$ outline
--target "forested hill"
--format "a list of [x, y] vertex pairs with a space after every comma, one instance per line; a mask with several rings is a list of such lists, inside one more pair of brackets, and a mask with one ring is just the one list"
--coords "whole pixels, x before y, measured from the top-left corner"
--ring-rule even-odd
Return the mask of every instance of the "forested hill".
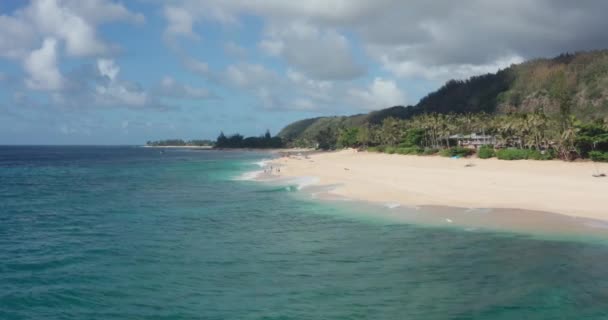
[[477, 76], [464, 81], [451, 80], [439, 89], [423, 98], [417, 105], [405, 107], [399, 106], [359, 115], [336, 117], [322, 117], [297, 121], [285, 127], [278, 135], [286, 141], [304, 144], [311, 140], [322, 130], [364, 126], [370, 124], [379, 124], [388, 117], [404, 119], [423, 113], [502, 113], [542, 111], [549, 115], [558, 113], [566, 100], [573, 115], [582, 120], [608, 117], [608, 50], [561, 55], [551, 59], [538, 59], [511, 66], [496, 73]]

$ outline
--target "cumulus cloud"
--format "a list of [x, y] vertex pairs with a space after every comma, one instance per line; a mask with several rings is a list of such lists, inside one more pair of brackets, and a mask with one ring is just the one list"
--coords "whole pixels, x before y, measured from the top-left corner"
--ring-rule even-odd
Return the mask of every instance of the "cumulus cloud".
[[[144, 16], [138, 13], [132, 13], [121, 4], [103, 0], [80, 1], [76, 0], [34, 0], [9, 14], [0, 15], [0, 57], [20, 60], [27, 75], [25, 82], [28, 89], [39, 90], [56, 91], [65, 89], [69, 86], [59, 67], [59, 61], [64, 55], [76, 57], [82, 57], [102, 55], [111, 52], [116, 46], [107, 43], [98, 36], [96, 29], [98, 25], [112, 21], [134, 21], [138, 23], [144, 22]], [[67, 94], [55, 92], [52, 101], [60, 101], [60, 97]]]
[[0, 15], [0, 36], [0, 57], [9, 58], [19, 58], [25, 56], [31, 49], [37, 40], [38, 36], [36, 32], [25, 19], [22, 19], [6, 15]]
[[217, 76], [218, 79], [224, 83], [234, 87], [249, 89], [254, 88], [258, 88], [268, 86], [274, 86], [280, 83], [280, 76], [275, 72], [260, 64], [248, 63], [240, 63], [238, 64], [229, 65], [224, 72]]
[[397, 105], [406, 105], [406, 100], [405, 95], [398, 87], [394, 81], [381, 78], [375, 78], [368, 88], [362, 89], [352, 89], [348, 91], [353, 104], [358, 106], [362, 109], [367, 109], [371, 110], [384, 108]]
[[361, 85], [350, 82], [322, 80], [313, 79], [293, 69], [289, 69], [283, 74], [278, 73], [260, 64], [240, 63], [231, 65], [210, 77], [224, 85], [251, 93], [257, 100], [258, 107], [271, 111], [311, 111], [325, 113], [333, 113], [337, 111], [347, 112], [354, 109], [363, 111], [390, 107], [396, 105], [403, 105], [407, 102], [405, 93], [398, 86], [394, 80], [385, 78], [375, 78], [369, 83]]
[[65, 41], [67, 54], [77, 56], [83, 56], [106, 53], [108, 49], [106, 45], [97, 38], [94, 27], [83, 18], [68, 8], [60, 6], [59, 2], [52, 0], [39, 0], [33, 2], [26, 10], [24, 14], [32, 21], [41, 32], [48, 33], [56, 37]]
[[[340, 39], [347, 33], [355, 36], [373, 60], [383, 65], [385, 69], [399, 77], [422, 77], [434, 80], [443, 80], [450, 77], [461, 78], [497, 69], [511, 63], [531, 58], [557, 55], [564, 52], [605, 48], [608, 44], [608, 33], [604, 32], [608, 24], [604, 13], [608, 11], [608, 1], [589, 1], [582, 4], [577, 2], [544, 0], [532, 1], [523, 0], [499, 1], [466, 0], [462, 1], [440, 0], [436, 1], [416, 0], [409, 1], [393, 0], [368, 1], [364, 0], [289, 1], [271, 0], [250, 1], [240, 0], [183, 0], [171, 5], [188, 9], [194, 20], [203, 19], [234, 23], [242, 15], [256, 15], [262, 18], [271, 30], [258, 45], [267, 53], [282, 57], [295, 69], [315, 78], [342, 78], [334, 66], [336, 61], [332, 59], [335, 44], [346, 43]], [[328, 57], [326, 65], [329, 71], [322, 70], [315, 61], [315, 50], [326, 49]], [[318, 29], [316, 33], [299, 26], [303, 22]], [[300, 48], [292, 53], [289, 48]], [[279, 26], [276, 31], [272, 31], [273, 26]]]
[[165, 76], [162, 80], [157, 90], [157, 93], [162, 96], [167, 97], [187, 99], [198, 100], [213, 98], [216, 96], [210, 92], [210, 91], [204, 88], [195, 87], [185, 84], [180, 83], [173, 78], [169, 76]]
[[100, 76], [104, 77], [107, 80], [100, 83], [95, 86], [95, 93], [94, 97], [97, 104], [107, 106], [122, 106], [139, 108], [147, 106], [151, 102], [147, 92], [142, 89], [139, 85], [118, 79], [118, 75], [120, 71], [120, 67], [111, 59], [97, 59], [97, 70]]
[[210, 71], [207, 63], [191, 57], [187, 56], [182, 56], [181, 59], [182, 64], [190, 71], [196, 74], [202, 75], [203, 76], [208, 76]]
[[120, 67], [114, 62], [114, 60], [101, 58], [97, 60], [97, 65], [98, 71], [102, 76], [107, 77], [110, 81], [114, 81], [120, 71]]
[[26, 84], [28, 88], [36, 90], [57, 90], [62, 88], [64, 80], [57, 66], [57, 41], [53, 38], [46, 38], [43, 42], [42, 47], [31, 52], [24, 60], [24, 67], [29, 76], [26, 80]]
[[52, 37], [65, 44], [66, 53], [73, 56], [88, 56], [108, 53], [114, 48], [98, 37], [96, 27], [101, 24], [112, 21], [134, 21], [141, 24], [145, 19], [142, 14], [129, 12], [123, 5], [103, 0], [80, 1], [76, 0], [33, 0], [28, 5], [9, 14], [0, 15], [0, 27], [2, 31], [0, 35], [0, 55], [5, 57], [16, 58], [22, 57], [32, 50], [40, 39], [47, 37]]
[[169, 37], [176, 36], [183, 36], [195, 39], [200, 38], [193, 32], [193, 26], [195, 19], [191, 11], [182, 7], [168, 6], [164, 8], [164, 14], [167, 21], [167, 27], [165, 31], [165, 36]]
[[281, 24], [270, 26], [266, 32], [266, 38], [260, 42], [260, 47], [269, 54], [282, 57], [293, 67], [311, 77], [316, 79], [333, 80], [343, 80], [356, 78], [364, 74], [364, 69], [355, 61], [350, 44], [346, 37], [334, 30], [328, 29], [323, 30], [308, 23], [292, 22], [286, 25]]

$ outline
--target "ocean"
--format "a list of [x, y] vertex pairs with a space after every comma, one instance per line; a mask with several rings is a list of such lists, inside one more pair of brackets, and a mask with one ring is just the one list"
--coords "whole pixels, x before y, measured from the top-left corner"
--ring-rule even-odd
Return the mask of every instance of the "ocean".
[[128, 147], [0, 147], [0, 319], [553, 319], [608, 319], [608, 244], [600, 241], [569, 241], [519, 233], [419, 225], [374, 217], [374, 207], [338, 201], [318, 201], [288, 185], [279, 186], [244, 180], [268, 154], [251, 152], [228, 152]]

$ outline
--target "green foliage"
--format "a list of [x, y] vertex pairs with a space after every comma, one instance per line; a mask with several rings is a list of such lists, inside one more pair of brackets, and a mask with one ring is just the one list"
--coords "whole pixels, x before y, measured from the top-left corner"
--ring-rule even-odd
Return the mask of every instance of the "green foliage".
[[494, 147], [490, 145], [484, 145], [486, 146], [481, 146], [478, 151], [478, 157], [482, 159], [486, 159], [494, 157], [496, 155], [495, 152]]
[[447, 148], [440, 151], [439, 154], [444, 157], [466, 157], [472, 155], [474, 152], [474, 150], [468, 148], [460, 147], [450, 147], [452, 148]]
[[445, 85], [435, 92], [429, 94], [420, 101], [416, 108], [423, 110], [427, 113], [437, 112], [438, 113], [465, 113], [494, 112], [497, 107], [499, 94], [509, 89], [514, 81], [514, 78], [510, 70], [502, 70], [495, 74], [488, 74], [473, 77], [467, 80], [450, 80]]
[[168, 139], [166, 140], [152, 141], [148, 141], [145, 145], [152, 146], [185, 146], [187, 145], [185, 141], [181, 139]]
[[439, 153], [439, 149], [435, 148], [424, 148], [422, 154], [425, 155], [433, 155]]
[[523, 149], [501, 149], [496, 152], [496, 155], [498, 159], [503, 160], [520, 160], [527, 159], [528, 157], [528, 151]]
[[317, 148], [323, 150], [334, 150], [337, 146], [337, 140], [338, 140], [336, 131], [331, 127], [326, 127], [326, 128], [318, 132], [314, 139], [316, 140], [317, 144]]
[[530, 149], [515, 149], [511, 148], [509, 149], [502, 149], [497, 151], [496, 154], [497, 158], [501, 160], [523, 160], [527, 159], [534, 160], [550, 160], [555, 158], [555, 153], [552, 149], [542, 152], [538, 150]]
[[416, 147], [397, 147], [395, 153], [403, 155], [418, 155], [423, 153], [424, 151], [423, 149]]
[[390, 154], [392, 154], [396, 153], [397, 149], [397, 147], [396, 147], [389, 146], [385, 147], [383, 152]]
[[602, 121], [594, 121], [594, 122], [578, 126], [578, 132], [574, 143], [577, 150], [580, 155], [585, 158], [589, 157], [591, 151], [608, 152], [608, 126]]
[[382, 146], [374, 146], [376, 147], [371, 147], [367, 148], [367, 151], [372, 152], [381, 152], [390, 154], [411, 155], [418, 155], [423, 154], [425, 150], [421, 148], [415, 147], [404, 147]]
[[551, 160], [555, 158], [555, 153], [553, 149], [549, 149], [544, 151], [534, 150], [535, 149], [530, 149], [529, 148], [528, 153], [527, 159], [534, 160]]
[[421, 146], [423, 143], [425, 132], [425, 130], [420, 128], [413, 128], [406, 131], [405, 136], [401, 145], [402, 146], [410, 147], [417, 146]]
[[589, 154], [591, 160], [597, 162], [608, 162], [608, 152], [594, 151], [590, 151]]
[[354, 128], [343, 129], [340, 133], [337, 140], [337, 145], [340, 147], [357, 147], [361, 145], [363, 143], [360, 143], [359, 138], [359, 133], [360, 129], [356, 127], [352, 127]]
[[152, 146], [213, 146], [213, 142], [209, 140], [195, 140], [185, 141], [181, 139], [168, 139], [166, 140], [152, 141], [148, 141], [145, 145]]
[[215, 147], [218, 148], [262, 148], [260, 149], [269, 148], [283, 148], [283, 140], [279, 137], [272, 137], [269, 131], [267, 130], [264, 135], [257, 137], [245, 137], [237, 133], [226, 137], [222, 131], [216, 140]]

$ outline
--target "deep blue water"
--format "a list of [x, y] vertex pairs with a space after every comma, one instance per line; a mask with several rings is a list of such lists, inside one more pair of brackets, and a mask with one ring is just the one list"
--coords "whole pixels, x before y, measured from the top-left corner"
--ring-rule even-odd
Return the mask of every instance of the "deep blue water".
[[159, 150], [131, 147], [0, 147], [0, 319], [608, 319], [608, 246], [600, 244], [543, 240], [521, 235], [485, 232], [468, 232], [361, 219], [357, 208], [310, 201], [282, 189], [252, 182], [236, 181], [232, 178], [256, 166], [252, 163], [268, 155], [254, 153], [174, 150], [160, 154]]

